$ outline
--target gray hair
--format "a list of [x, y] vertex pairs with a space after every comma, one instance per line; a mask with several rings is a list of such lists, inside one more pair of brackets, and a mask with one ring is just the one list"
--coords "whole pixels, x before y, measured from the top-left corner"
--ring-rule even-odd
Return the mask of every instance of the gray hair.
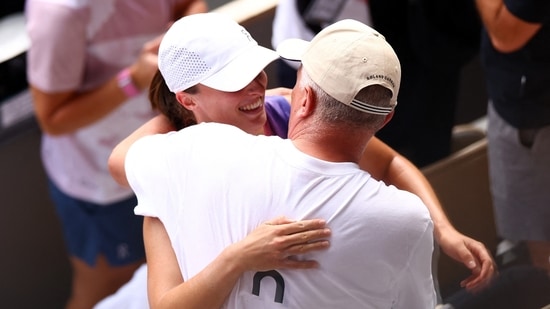
[[[333, 98], [323, 90], [310, 78], [306, 72], [302, 69], [300, 82], [303, 87], [310, 87], [313, 91], [316, 101], [318, 102], [317, 107], [318, 111], [315, 114], [315, 120], [325, 123], [332, 126], [345, 126], [351, 128], [357, 128], [368, 129], [374, 133], [382, 127], [386, 116], [366, 113], [351, 107]], [[371, 105], [385, 107], [389, 107], [392, 94], [390, 90], [379, 85], [372, 85], [362, 89], [354, 98], [363, 102], [367, 102]]]

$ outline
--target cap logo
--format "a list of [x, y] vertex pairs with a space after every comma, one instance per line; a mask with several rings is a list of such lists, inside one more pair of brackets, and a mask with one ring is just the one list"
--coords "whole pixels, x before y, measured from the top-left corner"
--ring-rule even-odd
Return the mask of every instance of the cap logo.
[[376, 75], [371, 75], [366, 78], [368, 80], [377, 79], [381, 79], [387, 81], [391, 84], [393, 88], [395, 88], [395, 84], [393, 80], [389, 77], [385, 75], [375, 74]]

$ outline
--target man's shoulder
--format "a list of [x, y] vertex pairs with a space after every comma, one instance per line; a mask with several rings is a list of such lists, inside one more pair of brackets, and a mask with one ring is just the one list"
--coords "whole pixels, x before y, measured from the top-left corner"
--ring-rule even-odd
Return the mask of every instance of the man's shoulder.
[[393, 186], [384, 186], [380, 189], [377, 200], [381, 203], [380, 212], [381, 218], [385, 215], [393, 221], [397, 220], [405, 222], [412, 220], [420, 220], [425, 221], [430, 220], [430, 215], [427, 207], [421, 199], [416, 195], [407, 191], [399, 189]]

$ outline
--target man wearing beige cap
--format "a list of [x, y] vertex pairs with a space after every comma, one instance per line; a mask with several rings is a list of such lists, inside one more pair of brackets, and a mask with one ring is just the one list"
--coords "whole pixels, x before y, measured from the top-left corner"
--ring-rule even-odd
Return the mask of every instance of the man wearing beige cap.
[[[126, 175], [139, 200], [135, 213], [145, 216], [144, 230], [149, 268], [149, 301], [155, 308], [170, 304], [188, 308], [193, 304], [208, 308], [435, 308], [435, 294], [431, 272], [431, 259], [433, 243], [433, 226], [426, 207], [417, 196], [384, 184], [360, 169], [358, 163], [369, 140], [392, 116], [400, 83], [400, 66], [397, 56], [381, 34], [356, 21], [346, 20], [327, 27], [310, 42], [294, 41], [285, 43], [279, 51], [283, 58], [303, 61], [292, 96], [288, 140], [272, 136], [252, 136], [233, 126], [216, 123], [203, 123], [172, 133], [142, 137], [133, 144], [126, 155]], [[243, 268], [209, 264], [227, 247], [243, 238], [263, 221], [282, 214], [293, 219], [324, 218], [331, 230], [330, 246], [328, 250], [307, 254], [299, 258], [319, 261], [319, 268], [299, 271], [261, 269], [244, 272]], [[196, 280], [206, 268], [209, 274]], [[298, 258], [290, 255], [289, 260]]]

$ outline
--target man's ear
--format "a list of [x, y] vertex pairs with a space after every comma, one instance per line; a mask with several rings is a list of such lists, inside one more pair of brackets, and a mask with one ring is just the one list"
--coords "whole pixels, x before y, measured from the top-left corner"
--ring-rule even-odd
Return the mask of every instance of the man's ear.
[[381, 125], [380, 129], [386, 125], [393, 117], [395, 112], [395, 107], [389, 114], [385, 116], [384, 122], [382, 126]]
[[303, 88], [304, 94], [304, 96], [303, 96], [299, 106], [299, 111], [301, 116], [303, 117], [307, 117], [311, 115], [315, 109], [317, 104], [315, 92], [310, 88], [312, 87], [305, 87]]
[[177, 93], [176, 94], [176, 98], [179, 103], [185, 108], [191, 111], [195, 110], [196, 104], [192, 97], [188, 94], [184, 92], [179, 92]]

